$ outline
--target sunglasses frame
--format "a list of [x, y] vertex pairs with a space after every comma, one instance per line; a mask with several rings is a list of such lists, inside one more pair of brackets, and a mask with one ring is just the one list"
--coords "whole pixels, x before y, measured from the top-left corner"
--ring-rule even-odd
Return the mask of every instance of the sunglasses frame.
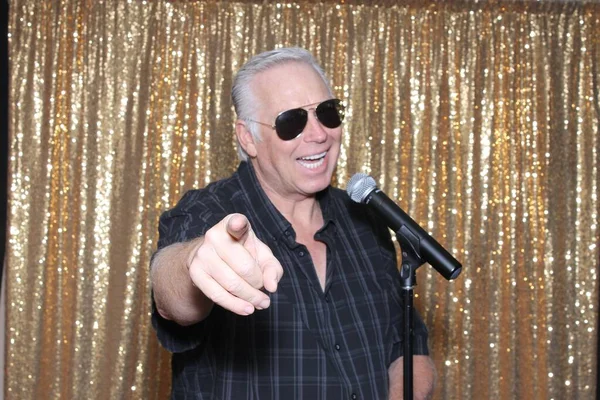
[[[334, 98], [332, 99], [328, 99], [318, 103], [314, 103], [286, 110], [281, 112], [276, 116], [274, 125], [250, 119], [249, 121], [251, 121], [272, 129], [275, 130], [279, 138], [284, 141], [292, 140], [300, 136], [308, 123], [308, 111], [315, 110], [315, 115], [320, 124], [330, 129], [334, 129], [340, 126], [343, 122], [345, 115], [345, 105], [340, 99]], [[286, 134], [281, 132], [277, 128], [277, 123], [281, 116], [290, 112], [299, 112], [306, 116], [306, 120], [300, 132], [292, 137], [288, 138]], [[318, 109], [324, 104], [328, 103], [333, 101], [334, 103], [340, 119], [340, 124], [332, 128], [327, 127], [319, 118]], [[309, 106], [311, 108], [304, 109]]]

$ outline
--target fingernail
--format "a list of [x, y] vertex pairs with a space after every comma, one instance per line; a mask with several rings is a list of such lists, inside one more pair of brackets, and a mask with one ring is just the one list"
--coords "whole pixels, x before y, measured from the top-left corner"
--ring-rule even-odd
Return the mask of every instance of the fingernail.
[[261, 309], [265, 309], [269, 307], [270, 303], [270, 299], [268, 298], [264, 300], [259, 304], [259, 306]]
[[250, 305], [251, 306], [246, 306], [244, 309], [244, 310], [247, 314], [251, 314], [253, 313], [255, 309], [254, 307]]

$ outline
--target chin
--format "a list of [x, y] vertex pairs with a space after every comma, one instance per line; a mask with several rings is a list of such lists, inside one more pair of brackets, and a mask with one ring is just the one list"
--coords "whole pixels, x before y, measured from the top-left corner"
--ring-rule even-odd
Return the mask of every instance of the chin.
[[329, 186], [331, 181], [331, 177], [328, 179], [320, 178], [320, 179], [313, 181], [309, 183], [305, 183], [303, 188], [306, 193], [309, 194], [313, 195], [324, 190]]

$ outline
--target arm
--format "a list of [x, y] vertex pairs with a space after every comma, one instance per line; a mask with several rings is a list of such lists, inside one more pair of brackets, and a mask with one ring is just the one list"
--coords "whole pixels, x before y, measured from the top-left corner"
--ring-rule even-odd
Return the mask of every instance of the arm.
[[269, 297], [261, 291], [263, 287], [270, 292], [274, 292], [283, 273], [283, 269], [268, 247], [255, 236], [246, 217], [239, 214], [230, 214], [206, 232], [204, 236], [185, 243], [176, 243], [162, 249], [154, 257], [151, 268], [151, 281], [157, 310], [162, 317], [182, 325], [191, 325], [201, 321], [207, 317], [215, 303], [239, 315], [250, 315], [255, 309], [262, 309], [269, 306]]
[[203, 243], [205, 237], [200, 237], [189, 242], [181, 243], [175, 243], [160, 250], [153, 259], [151, 266], [151, 279], [155, 303], [158, 313], [165, 319], [174, 321], [183, 326], [187, 326], [201, 321], [208, 316], [214, 304], [209, 298], [194, 285], [191, 279], [188, 267], [195, 252]]
[[[427, 400], [432, 398], [436, 377], [435, 367], [430, 357], [416, 354], [413, 358], [413, 375], [414, 379], [413, 388], [413, 395], [415, 400]], [[400, 357], [391, 364], [388, 370], [390, 386], [389, 397], [390, 400], [399, 400], [403, 399], [403, 378], [403, 357]]]

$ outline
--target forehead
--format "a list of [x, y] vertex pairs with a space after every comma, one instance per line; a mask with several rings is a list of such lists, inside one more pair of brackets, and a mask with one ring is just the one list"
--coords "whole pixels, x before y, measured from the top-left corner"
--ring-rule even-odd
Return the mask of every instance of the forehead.
[[274, 111], [281, 111], [287, 109], [320, 102], [330, 97], [330, 89], [317, 72], [310, 65], [300, 62], [289, 62], [284, 64], [274, 66], [256, 75], [252, 82], [252, 89], [261, 105]]

